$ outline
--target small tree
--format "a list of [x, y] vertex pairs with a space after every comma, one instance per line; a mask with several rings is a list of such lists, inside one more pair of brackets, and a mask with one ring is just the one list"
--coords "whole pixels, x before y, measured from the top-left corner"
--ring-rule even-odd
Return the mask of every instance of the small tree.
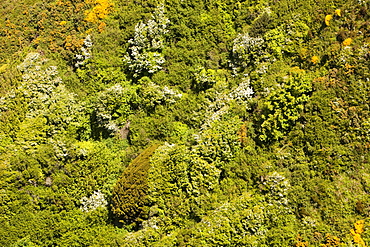
[[260, 126], [260, 140], [265, 141], [275, 141], [284, 137], [286, 133], [290, 131], [303, 112], [305, 103], [309, 100], [310, 94], [312, 90], [311, 79], [304, 71], [299, 69], [297, 70], [292, 70], [289, 77], [282, 81], [280, 85], [269, 93], [264, 104], [264, 111], [261, 117], [262, 118], [262, 122]]
[[136, 158], [130, 163], [119, 179], [114, 188], [112, 198], [112, 211], [117, 220], [126, 222], [127, 223], [139, 223], [146, 218], [148, 198], [147, 196], [148, 188], [148, 171], [150, 167], [150, 158], [153, 153], [157, 149], [158, 145], [152, 145], [146, 149]]
[[130, 45], [128, 54], [125, 58], [125, 62], [127, 63], [129, 69], [133, 74], [134, 78], [146, 73], [152, 74], [161, 69], [165, 59], [161, 52], [164, 47], [165, 35], [168, 32], [167, 25], [170, 21], [164, 14], [164, 5], [160, 5], [155, 11], [152, 16], [152, 18], [145, 23], [141, 22], [136, 25], [134, 37], [128, 41]]

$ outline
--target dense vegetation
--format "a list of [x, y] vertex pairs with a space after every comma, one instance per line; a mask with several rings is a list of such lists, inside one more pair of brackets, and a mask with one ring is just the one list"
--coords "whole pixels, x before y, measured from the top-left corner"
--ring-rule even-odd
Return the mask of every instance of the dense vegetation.
[[0, 75], [0, 246], [367, 246], [370, 242], [370, 162], [370, 2], [363, 0], [338, 1], [315, 0], [224, 0], [150, 0], [146, 1], [90, 0], [8, 0], [0, 3]]

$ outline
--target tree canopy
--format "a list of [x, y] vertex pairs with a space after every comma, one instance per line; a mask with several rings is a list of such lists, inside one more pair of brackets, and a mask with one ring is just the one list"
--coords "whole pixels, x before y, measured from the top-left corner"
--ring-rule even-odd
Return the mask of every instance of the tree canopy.
[[0, 246], [328, 246], [366, 246], [370, 244], [370, 162], [370, 2], [363, 0], [337, 1], [315, 0], [224, 0], [151, 0], [147, 1], [89, 0], [10, 0], [0, 2], [0, 116]]

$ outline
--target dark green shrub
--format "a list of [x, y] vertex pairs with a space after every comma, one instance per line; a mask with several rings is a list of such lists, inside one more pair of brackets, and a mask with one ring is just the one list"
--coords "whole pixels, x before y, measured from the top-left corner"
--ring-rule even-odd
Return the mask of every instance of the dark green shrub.
[[129, 223], [139, 222], [146, 217], [147, 196], [148, 184], [148, 171], [150, 167], [150, 157], [159, 145], [152, 145], [146, 149], [137, 157], [133, 160], [123, 173], [114, 188], [112, 198], [112, 211], [116, 219]]

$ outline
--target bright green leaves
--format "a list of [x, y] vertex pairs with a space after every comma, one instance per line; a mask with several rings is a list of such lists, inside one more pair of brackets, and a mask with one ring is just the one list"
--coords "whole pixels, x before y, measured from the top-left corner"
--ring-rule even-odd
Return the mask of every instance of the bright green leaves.
[[227, 74], [225, 70], [215, 70], [211, 69], [199, 68], [195, 73], [194, 89], [198, 91], [206, 90], [207, 89], [212, 88], [217, 82], [221, 83], [225, 83], [226, 75]]
[[146, 224], [150, 224], [154, 227], [162, 228], [166, 231], [173, 230], [176, 225], [184, 225], [198, 220], [201, 216], [206, 214], [208, 209], [213, 205], [219, 203], [217, 200], [221, 174], [225, 165], [233, 159], [235, 154], [240, 147], [240, 143], [236, 132], [240, 129], [241, 121], [237, 118], [222, 121], [220, 120], [214, 122], [197, 137], [197, 143], [191, 148], [181, 144], [166, 144], [158, 148], [151, 159], [151, 166], [148, 177], [149, 181], [149, 199], [151, 206], [148, 220]]
[[293, 55], [298, 53], [299, 49], [304, 41], [308, 34], [309, 28], [304, 22], [300, 21], [296, 21], [291, 23], [282, 25], [265, 33], [264, 38], [266, 42], [268, 50], [277, 58], [280, 59], [288, 55]]
[[235, 154], [240, 147], [240, 142], [239, 142], [237, 133], [239, 130], [242, 123], [241, 119], [237, 117], [227, 118], [221, 120], [217, 120], [211, 123], [210, 127], [204, 129], [201, 133], [197, 138], [198, 145], [193, 148], [206, 160], [210, 162], [228, 162], [232, 160]]
[[177, 225], [183, 225], [190, 221], [195, 221], [199, 216], [205, 212], [211, 192], [217, 188], [221, 170], [216, 167], [214, 163], [206, 161], [194, 151], [183, 145], [175, 145], [165, 144], [157, 149], [151, 160], [152, 167], [149, 172], [149, 196], [152, 206], [150, 210], [151, 216], [149, 219], [149, 223], [168, 230], [173, 229]]
[[[293, 1], [175, 0], [161, 1], [116, 1], [117, 7], [101, 33], [84, 33], [88, 26], [81, 24], [86, 6], [80, 1], [62, 0], [48, 4], [33, 0], [32, 12], [18, 17], [21, 21], [34, 19], [17, 27], [10, 21], [3, 22], [0, 32], [11, 52], [32, 42], [39, 53], [31, 53], [19, 67], [21, 76], [11, 72], [13, 65], [2, 56], [4, 65], [0, 67], [0, 73], [6, 85], [1, 90], [6, 96], [0, 98], [0, 213], [0, 245], [9, 246], [13, 243], [20, 245], [78, 246], [293, 246], [298, 233], [312, 245], [319, 245], [328, 231], [344, 238], [355, 217], [369, 215], [368, 180], [369, 140], [369, 85], [368, 4], [348, 4], [341, 0], [333, 7], [325, 0]], [[39, 54], [51, 52], [57, 60], [59, 70]], [[324, 24], [324, 17], [333, 14], [329, 27]], [[112, 201], [112, 213], [104, 204]], [[169, 142], [156, 149], [152, 144]], [[341, 8], [341, 14], [334, 15], [334, 8]], [[5, 7], [18, 6], [15, 0]], [[134, 159], [141, 148], [146, 150]], [[24, 33], [28, 35], [16, 41]]]
[[287, 132], [291, 129], [299, 118], [304, 108], [304, 104], [308, 101], [310, 92], [312, 91], [311, 84], [311, 79], [304, 70], [294, 69], [289, 75], [282, 79], [277, 87], [271, 90], [267, 97], [263, 107], [262, 121], [260, 129], [260, 134], [259, 138], [263, 141], [275, 141], [284, 137]]

